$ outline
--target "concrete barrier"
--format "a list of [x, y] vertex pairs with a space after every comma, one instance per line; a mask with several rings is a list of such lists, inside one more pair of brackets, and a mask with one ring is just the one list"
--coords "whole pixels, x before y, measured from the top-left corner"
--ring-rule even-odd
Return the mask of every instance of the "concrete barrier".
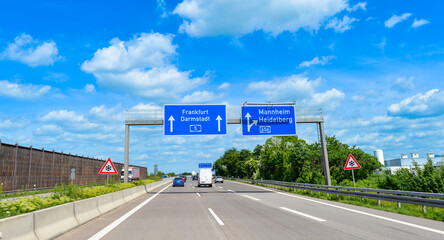
[[98, 210], [99, 210], [101, 214], [103, 214], [115, 208], [113, 201], [112, 193], [108, 194], [107, 194], [96, 197], [97, 198]]
[[23, 214], [24, 215], [15, 216], [3, 219], [0, 220], [0, 231], [1, 235], [0, 239], [23, 240], [38, 240], [34, 232], [34, 218], [33, 213]]
[[74, 202], [74, 211], [75, 217], [80, 225], [89, 221], [101, 215], [100, 211], [98, 209], [98, 203], [97, 198], [89, 198], [91, 199], [87, 199], [79, 201]]
[[40, 210], [35, 212], [7, 218], [0, 220], [0, 239], [41, 240], [54, 238], [62, 234], [111, 210], [142, 195], [159, 187], [170, 183], [170, 181], [165, 180], [133, 188], [88, 199]]
[[126, 203], [124, 199], [123, 191], [117, 191], [119, 192], [114, 192], [112, 195], [113, 199], [113, 203], [115, 208], [120, 206]]
[[126, 189], [122, 191], [123, 193], [125, 202], [129, 202], [133, 200], [134, 198], [132, 194], [132, 190], [130, 189]]
[[61, 205], [41, 210], [34, 212], [34, 231], [36, 236], [41, 240], [54, 238], [78, 226], [79, 225], [74, 215], [74, 203], [68, 203]]

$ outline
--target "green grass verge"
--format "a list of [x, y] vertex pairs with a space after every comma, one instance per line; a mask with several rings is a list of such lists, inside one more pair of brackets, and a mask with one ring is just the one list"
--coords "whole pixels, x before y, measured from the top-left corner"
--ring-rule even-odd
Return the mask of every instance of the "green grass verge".
[[[37, 196], [31, 197], [21, 197], [17, 199], [9, 201], [4, 201], [0, 202], [0, 219], [34, 211], [66, 203], [98, 196], [134, 187], [145, 185], [162, 179], [146, 179], [129, 183], [112, 182], [105, 186], [104, 184], [92, 186], [83, 186], [69, 185], [55, 186], [50, 192], [54, 193], [50, 196], [42, 197]], [[40, 192], [36, 192], [33, 194], [40, 194]]]
[[[294, 189], [296, 191], [288, 190], [288, 188], [276, 186], [271, 185], [271, 188], [289, 192], [290, 193], [308, 196], [318, 198], [349, 204], [370, 208], [391, 212], [412, 216], [435, 220], [444, 221], [444, 209], [435, 207], [426, 207], [426, 213], [423, 212], [423, 206], [419, 205], [410, 204], [402, 203], [400, 208], [398, 208], [397, 202], [383, 201], [378, 206], [378, 201], [375, 199], [362, 199], [358, 197], [350, 197], [349, 200], [347, 196], [341, 195], [329, 194], [329, 196], [325, 193], [304, 190]], [[268, 187], [264, 184], [258, 184], [261, 186]], [[254, 184], [249, 182], [239, 181], [245, 183]]]

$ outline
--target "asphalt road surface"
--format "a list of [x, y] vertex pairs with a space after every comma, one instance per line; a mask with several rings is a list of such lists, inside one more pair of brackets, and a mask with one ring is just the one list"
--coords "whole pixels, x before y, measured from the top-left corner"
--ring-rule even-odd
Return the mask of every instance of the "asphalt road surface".
[[118, 240], [141, 239], [209, 239], [213, 240], [224, 239], [254, 240], [265, 239], [411, 239], [444, 239], [444, 222], [434, 221], [371, 209], [292, 194], [241, 183], [228, 181], [216, 184], [211, 187], [197, 187], [197, 181], [188, 180], [183, 187], [174, 187], [170, 185], [158, 189], [97, 218], [57, 238], [61, 240], [76, 239], [114, 239]]

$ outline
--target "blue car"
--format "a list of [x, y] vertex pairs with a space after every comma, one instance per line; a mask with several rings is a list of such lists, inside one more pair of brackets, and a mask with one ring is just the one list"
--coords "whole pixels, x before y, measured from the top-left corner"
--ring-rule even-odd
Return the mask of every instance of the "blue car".
[[175, 179], [174, 177], [173, 183], [173, 187], [177, 186], [181, 186], [184, 187], [184, 179], [181, 177], [176, 177]]

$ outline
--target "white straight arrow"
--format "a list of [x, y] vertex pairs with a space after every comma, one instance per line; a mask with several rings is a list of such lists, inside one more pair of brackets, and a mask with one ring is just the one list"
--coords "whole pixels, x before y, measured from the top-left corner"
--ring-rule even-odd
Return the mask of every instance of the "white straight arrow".
[[173, 132], [173, 121], [175, 121], [175, 120], [172, 115], [171, 115], [169, 119], [167, 120], [170, 121], [170, 132]]
[[220, 122], [222, 119], [219, 114], [218, 117], [216, 119], [218, 122], [218, 132], [222, 131], [220, 129]]

